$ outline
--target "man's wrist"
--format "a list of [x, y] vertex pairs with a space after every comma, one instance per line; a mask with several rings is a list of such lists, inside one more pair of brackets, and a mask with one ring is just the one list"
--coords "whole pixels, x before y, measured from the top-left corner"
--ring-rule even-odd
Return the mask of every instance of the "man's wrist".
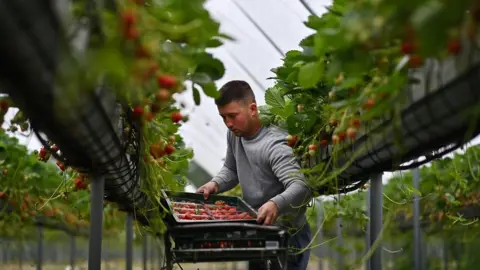
[[269, 200], [270, 201], [272, 201], [276, 206], [279, 213], [283, 213], [285, 210], [287, 203], [281, 195], [278, 195]]
[[276, 212], [279, 213], [279, 207], [276, 202], [275, 204], [275, 201], [271, 200], [267, 201], [271, 203], [276, 207]]
[[218, 193], [220, 188], [220, 186], [219, 182], [214, 179], [213, 178], [210, 182], [215, 184], [215, 193]]

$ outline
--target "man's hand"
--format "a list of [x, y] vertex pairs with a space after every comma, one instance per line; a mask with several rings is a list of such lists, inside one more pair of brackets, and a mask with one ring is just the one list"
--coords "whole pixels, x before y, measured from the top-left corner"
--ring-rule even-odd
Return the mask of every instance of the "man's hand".
[[207, 200], [210, 195], [218, 192], [218, 184], [215, 182], [213, 182], [211, 181], [200, 187], [195, 191], [198, 193], [203, 193], [205, 201], [206, 200]]
[[260, 207], [258, 211], [257, 222], [264, 225], [269, 225], [273, 224], [276, 220], [278, 216], [278, 207], [273, 201], [269, 201]]

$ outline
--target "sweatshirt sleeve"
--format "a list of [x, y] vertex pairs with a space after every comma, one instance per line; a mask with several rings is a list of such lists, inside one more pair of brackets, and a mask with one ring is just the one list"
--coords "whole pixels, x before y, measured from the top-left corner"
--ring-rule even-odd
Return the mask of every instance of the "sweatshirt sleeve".
[[236, 162], [231, 145], [232, 145], [231, 140], [232, 140], [230, 132], [227, 135], [227, 151], [226, 155], [225, 162], [219, 173], [211, 180], [216, 183], [217, 183], [219, 188], [218, 193], [222, 193], [232, 189], [239, 184], [237, 173]]
[[301, 168], [293, 153], [292, 148], [288, 146], [285, 139], [277, 139], [267, 146], [268, 159], [274, 174], [283, 185], [285, 189], [284, 191], [271, 199], [278, 207], [280, 215], [290, 212], [294, 212], [300, 207], [305, 205], [310, 200], [312, 195], [310, 190], [306, 184], [304, 175], [300, 171]]

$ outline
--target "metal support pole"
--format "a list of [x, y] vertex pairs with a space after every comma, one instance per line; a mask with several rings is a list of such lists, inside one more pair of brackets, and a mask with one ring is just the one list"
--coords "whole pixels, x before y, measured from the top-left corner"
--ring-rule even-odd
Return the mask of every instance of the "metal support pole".
[[101, 270], [102, 250], [102, 240], [103, 218], [104, 189], [104, 184], [105, 180], [103, 176], [94, 176], [91, 185], [91, 194], [90, 225], [89, 242], [88, 265], [88, 270]]
[[43, 229], [42, 225], [37, 225], [37, 258], [36, 269], [38, 270], [42, 270], [43, 256]]
[[[369, 251], [371, 247], [370, 242], [371, 228], [370, 224], [371, 222], [369, 221], [366, 226], [367, 226], [366, 230], [365, 247], [364, 255], [366, 255]], [[368, 188], [366, 196], [366, 216], [371, 217], [370, 212], [370, 200], [371, 188]], [[371, 265], [370, 260], [368, 260], [366, 261], [365, 270], [369, 270], [371, 269]]]
[[[370, 247], [372, 247], [379, 235], [382, 229], [383, 215], [383, 208], [382, 173], [372, 176], [371, 180], [370, 203]], [[382, 270], [382, 254], [381, 243], [375, 250], [372, 255], [370, 259], [370, 270]]]
[[315, 200], [317, 207], [317, 231], [318, 229], [317, 238], [317, 243], [318, 245], [317, 250], [317, 254], [319, 258], [318, 269], [321, 270], [323, 269], [324, 258], [326, 258], [323, 253], [323, 248], [320, 244], [322, 243], [323, 239], [323, 228], [321, 228], [323, 221], [323, 209], [321, 204], [319, 200]]
[[449, 247], [446, 240], [443, 240], [443, 258], [444, 266], [444, 270], [448, 270], [449, 269], [448, 264], [449, 264], [449, 260], [448, 255], [449, 257], [448, 247]]
[[24, 269], [23, 268], [24, 252], [24, 243], [22, 242], [20, 242], [19, 247], [19, 266], [20, 270]]
[[132, 270], [133, 262], [133, 216], [129, 213], [127, 214], [126, 225], [126, 270]]
[[7, 257], [8, 247], [7, 240], [2, 239], [2, 262], [3, 264], [7, 264]]
[[164, 266], [166, 258], [166, 247], [164, 239], [165, 239], [164, 236], [160, 236], [162, 237], [157, 237], [155, 238], [157, 249], [158, 247], [157, 253], [159, 257], [158, 258], [158, 269], [162, 269]]
[[76, 239], [74, 235], [70, 235], [70, 263], [71, 269], [74, 269], [75, 264], [76, 248]]
[[152, 238], [151, 237], [147, 237], [147, 239], [151, 239], [151, 241], [146, 242], [151, 244], [148, 245], [149, 248], [148, 249], [150, 253], [150, 261], [151, 269], [155, 269], [155, 263], [157, 252], [155, 248], [155, 245]]
[[[413, 207], [413, 226], [414, 248], [413, 252], [414, 260], [414, 270], [420, 270], [423, 268], [422, 261], [422, 254], [421, 237], [422, 237], [420, 229], [420, 204], [419, 200], [420, 198], [418, 194], [414, 194]], [[419, 188], [420, 176], [418, 167], [412, 170], [413, 184], [414, 188], [418, 190]]]
[[[148, 268], [148, 264], [147, 266], [148, 261], [147, 257], [148, 251], [148, 238], [146, 233], [145, 231], [143, 235], [142, 248], [142, 252], [143, 266], [143, 270], [147, 270]], [[152, 244], [151, 247], [152, 249]]]
[[[341, 217], [338, 217], [336, 220], [337, 238], [338, 247], [343, 248], [342, 226], [342, 221]], [[341, 251], [337, 251], [337, 265], [339, 270], [343, 270], [344, 268], [344, 263], [343, 265], [344, 259], [344, 257], [342, 252]]]

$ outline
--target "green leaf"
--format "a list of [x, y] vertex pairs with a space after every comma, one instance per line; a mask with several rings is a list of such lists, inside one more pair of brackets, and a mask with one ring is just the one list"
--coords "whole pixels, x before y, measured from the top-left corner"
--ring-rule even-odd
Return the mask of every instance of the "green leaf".
[[295, 59], [302, 56], [302, 52], [297, 50], [291, 50], [286, 53], [285, 61], [289, 61], [291, 59]]
[[223, 42], [217, 39], [213, 39], [215, 38], [211, 39], [207, 42], [206, 47], [209, 48], [214, 48], [219, 47], [223, 45]]
[[116, 50], [110, 49], [108, 47], [100, 50], [95, 50], [87, 54], [88, 59], [90, 63], [91, 67], [89, 72], [96, 74], [101, 74], [107, 72], [109, 79], [115, 82], [119, 82], [127, 77], [127, 69], [124, 60], [123, 56]]
[[291, 115], [291, 116], [287, 118], [288, 132], [291, 134], [297, 134], [301, 132], [302, 131], [302, 127], [301, 123], [303, 119], [303, 117], [299, 115]]
[[343, 81], [339, 86], [338, 88], [341, 89], [348, 89], [356, 86], [362, 83], [363, 79], [362, 77], [349, 77]]
[[225, 71], [225, 67], [221, 61], [215, 58], [210, 54], [206, 53], [202, 53], [194, 56], [194, 60], [197, 65], [196, 70], [195, 68], [195, 73], [205, 73], [213, 80], [217, 80], [221, 79], [224, 75]]
[[311, 113], [309, 113], [304, 121], [304, 128], [305, 132], [310, 132], [313, 127], [314, 127], [316, 122], [317, 122], [317, 116], [315, 114]]
[[420, 196], [422, 195], [420, 191], [412, 186], [409, 186], [407, 187], [410, 192], [411, 190], [411, 192], [416, 194]]
[[314, 52], [316, 56], [320, 57], [324, 55], [325, 53], [326, 45], [326, 41], [325, 37], [318, 33], [314, 36]]
[[259, 118], [263, 125], [270, 125], [273, 120], [274, 116], [275, 115], [271, 113], [268, 107], [269, 106], [263, 105], [258, 107], [259, 113]]
[[265, 100], [266, 104], [274, 108], [283, 108], [285, 105], [285, 101], [281, 94], [280, 93], [280, 89], [277, 87], [272, 87], [268, 89], [267, 90], [265, 94]]
[[308, 21], [304, 23], [307, 27], [308, 27], [315, 30], [321, 29], [325, 25], [325, 21], [323, 20], [319, 17], [315, 15], [311, 15], [308, 17]]
[[301, 41], [299, 44], [301, 47], [313, 47], [314, 45], [314, 35], [312, 34], [313, 35], [308, 36], [302, 40]]
[[200, 95], [200, 94], [199, 90], [195, 87], [192, 88], [193, 93], [193, 97], [194, 101], [197, 106], [200, 105], [201, 100]]
[[201, 85], [203, 90], [206, 95], [210, 97], [215, 99], [219, 97], [220, 94], [219, 93], [214, 83], [212, 82], [209, 83]]
[[194, 73], [191, 78], [192, 82], [196, 83], [197, 84], [202, 85], [212, 83], [212, 79], [207, 75], [209, 74], [203, 73]]
[[218, 36], [223, 38], [224, 39], [232, 41], [234, 41], [236, 40], [232, 37], [226, 34], [220, 33]]
[[309, 63], [301, 67], [299, 71], [298, 78], [299, 84], [304, 88], [311, 88], [315, 86], [321, 79], [323, 74], [323, 70], [324, 66], [322, 61], [318, 61], [313, 63]]

